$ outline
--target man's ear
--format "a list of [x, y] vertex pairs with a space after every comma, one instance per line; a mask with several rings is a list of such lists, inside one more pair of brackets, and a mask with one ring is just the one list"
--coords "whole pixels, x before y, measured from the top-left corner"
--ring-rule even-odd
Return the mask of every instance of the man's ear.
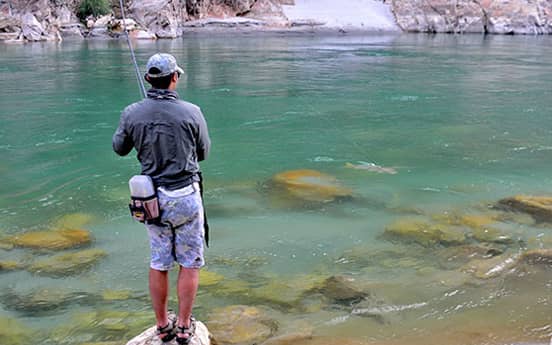
[[150, 82], [150, 79], [148, 74], [146, 74], [148, 73], [144, 74], [144, 79], [149, 82]]
[[175, 83], [177, 82], [179, 78], [178, 79], [178, 74], [176, 71], [174, 74], [173, 72], [172, 78], [172, 82], [176, 82]]

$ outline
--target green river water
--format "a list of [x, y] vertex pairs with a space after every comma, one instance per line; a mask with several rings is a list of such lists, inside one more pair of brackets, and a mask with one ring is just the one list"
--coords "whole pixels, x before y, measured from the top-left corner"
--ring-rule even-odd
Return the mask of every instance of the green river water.
[[[520, 269], [485, 281], [435, 261], [444, 248], [391, 243], [380, 236], [388, 224], [406, 217], [433, 219], [453, 214], [481, 214], [500, 198], [521, 194], [548, 195], [552, 192], [552, 39], [547, 37], [412, 35], [382, 36], [331, 36], [242, 34], [214, 36], [199, 35], [171, 41], [135, 42], [140, 68], [155, 51], [172, 52], [187, 72], [178, 89], [182, 98], [200, 105], [207, 119], [213, 144], [210, 159], [202, 164], [206, 185], [206, 203], [211, 225], [212, 247], [206, 251], [207, 271], [220, 274], [240, 288], [219, 285], [200, 287], [195, 314], [208, 323], [210, 312], [221, 306], [244, 304], [263, 308], [278, 325], [274, 334], [286, 334], [307, 327], [315, 337], [302, 343], [336, 344], [332, 337], [347, 337], [343, 344], [463, 344], [548, 343], [552, 332], [552, 279], [550, 267]], [[127, 179], [140, 171], [134, 153], [121, 159], [111, 151], [111, 139], [122, 108], [140, 98], [127, 47], [124, 41], [81, 41], [0, 46], [0, 156], [0, 237], [50, 228], [62, 217], [80, 213], [91, 219], [81, 226], [93, 233], [93, 246], [108, 254], [89, 270], [61, 277], [46, 277], [23, 270], [0, 272], [0, 339], [3, 345], [20, 344], [17, 336], [9, 335], [15, 324], [24, 324], [36, 343], [67, 344], [108, 341], [122, 344], [154, 321], [147, 296], [148, 243], [143, 227], [129, 218], [127, 207]], [[354, 200], [306, 207], [273, 200], [262, 184], [281, 171], [310, 168], [336, 177], [342, 185], [353, 190]], [[284, 283], [302, 281], [304, 276], [345, 276], [365, 285], [373, 295], [371, 304], [323, 303], [311, 296], [300, 309], [280, 301]], [[535, 224], [523, 217], [524, 221], [504, 221], [499, 225], [515, 242], [502, 250], [514, 253], [520, 250], [552, 247], [552, 226]], [[53, 254], [46, 251], [0, 248], [0, 261], [12, 260], [26, 264]], [[398, 170], [394, 175], [347, 168], [346, 163], [371, 162]], [[111, 291], [130, 291], [130, 298], [107, 299], [101, 294]], [[37, 294], [66, 296], [53, 303], [31, 298]], [[105, 317], [114, 311], [132, 313]], [[264, 291], [261, 298], [250, 291]]]

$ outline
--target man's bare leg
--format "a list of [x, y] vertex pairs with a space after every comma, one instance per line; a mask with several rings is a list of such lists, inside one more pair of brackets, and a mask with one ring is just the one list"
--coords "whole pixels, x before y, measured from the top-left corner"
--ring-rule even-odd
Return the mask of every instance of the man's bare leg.
[[[190, 319], [192, 314], [192, 310], [199, 282], [199, 269], [183, 268], [185, 267], [180, 266], [177, 284], [178, 297], [179, 301], [178, 320], [177, 327], [190, 328]], [[178, 332], [178, 337], [185, 337], [188, 336]]]
[[150, 294], [155, 315], [157, 324], [157, 326], [162, 327], [167, 326], [168, 322], [167, 307], [168, 309], [168, 271], [161, 271], [155, 270], [150, 268], [149, 275], [149, 282]]

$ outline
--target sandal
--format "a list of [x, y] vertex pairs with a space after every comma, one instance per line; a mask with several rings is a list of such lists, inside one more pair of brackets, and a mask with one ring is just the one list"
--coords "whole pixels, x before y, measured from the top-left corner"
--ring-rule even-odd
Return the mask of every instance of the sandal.
[[163, 343], [167, 343], [174, 339], [176, 336], [175, 330], [176, 328], [176, 319], [173, 315], [169, 315], [168, 321], [167, 325], [163, 327], [157, 326], [156, 333], [156, 334]]
[[[190, 317], [190, 326], [189, 328], [177, 326], [175, 329], [176, 336], [176, 340], [178, 344], [179, 345], [185, 345], [189, 344], [195, 333], [196, 326], [195, 321], [196, 320], [192, 317], [194, 316]], [[183, 334], [188, 336], [185, 337], [179, 337], [178, 334]]]

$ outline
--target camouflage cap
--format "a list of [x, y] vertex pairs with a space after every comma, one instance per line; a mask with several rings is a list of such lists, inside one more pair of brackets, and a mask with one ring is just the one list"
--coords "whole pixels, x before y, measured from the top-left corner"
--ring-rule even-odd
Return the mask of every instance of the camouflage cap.
[[149, 58], [146, 67], [146, 75], [151, 78], [155, 78], [167, 76], [175, 72], [182, 74], [184, 73], [183, 69], [178, 66], [175, 57], [169, 54], [163, 53], [157, 53]]

